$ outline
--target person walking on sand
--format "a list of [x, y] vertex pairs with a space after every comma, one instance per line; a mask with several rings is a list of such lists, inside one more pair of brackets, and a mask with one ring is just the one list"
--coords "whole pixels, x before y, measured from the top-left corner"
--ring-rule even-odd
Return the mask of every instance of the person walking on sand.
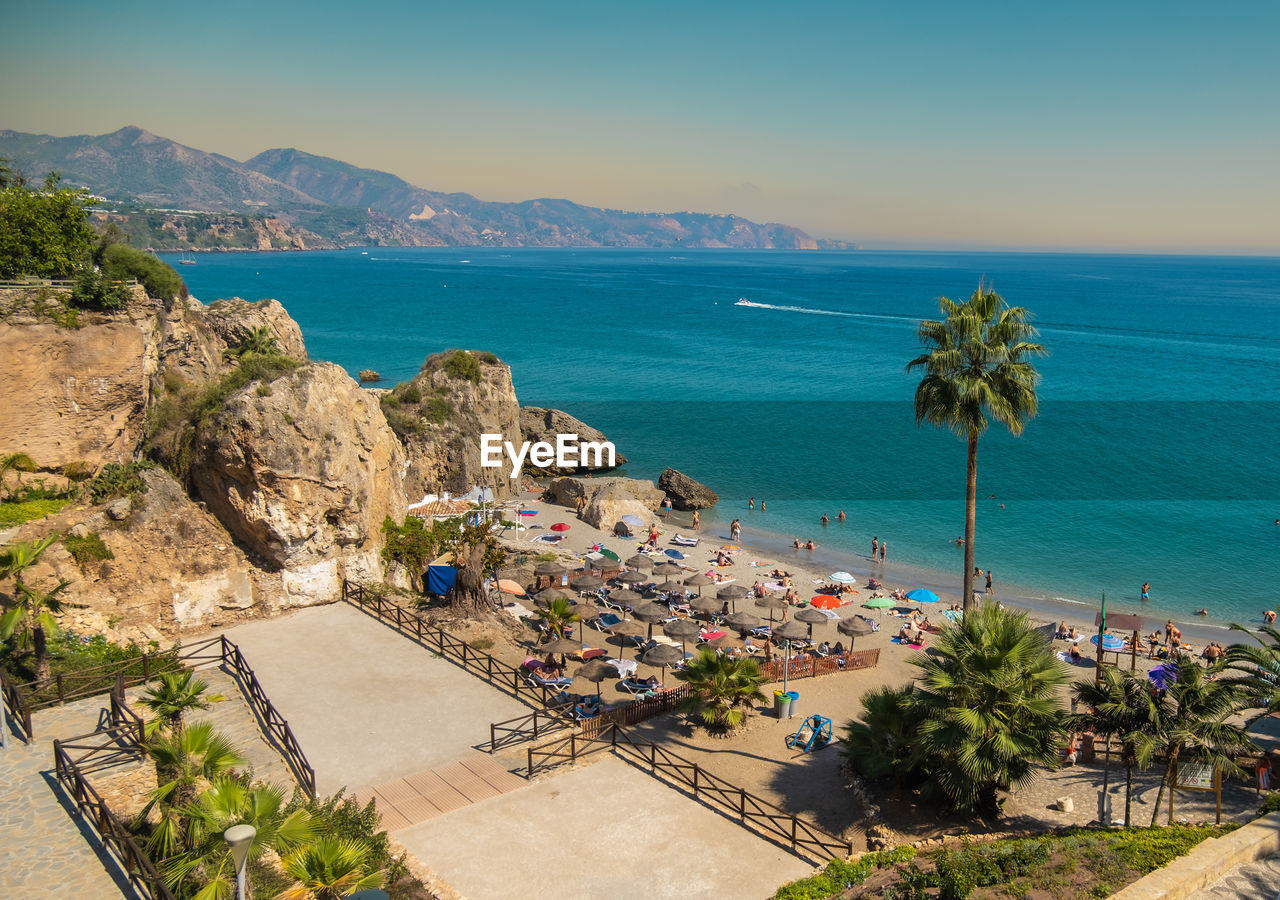
[[871, 558], [873, 562], [877, 559], [879, 544], [878, 537], [873, 537]]
[[738, 519], [734, 519], [731, 524], [730, 529], [731, 540], [738, 541], [741, 531], [740, 523]]
[[1166, 624], [1164, 631], [1165, 631], [1165, 645], [1169, 646], [1172, 640], [1174, 629], [1174, 625], [1170, 619]]
[[669, 518], [672, 509], [672, 505], [671, 501], [669, 497], [664, 498], [663, 505], [663, 512], [664, 518]]
[[692, 520], [692, 527], [695, 531], [699, 529], [700, 520], [699, 511], [695, 509], [693, 513]]

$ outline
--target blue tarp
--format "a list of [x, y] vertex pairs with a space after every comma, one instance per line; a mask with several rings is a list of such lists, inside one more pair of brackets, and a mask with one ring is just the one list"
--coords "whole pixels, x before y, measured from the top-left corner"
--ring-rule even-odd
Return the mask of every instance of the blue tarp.
[[430, 565], [427, 570], [426, 592], [444, 596], [453, 587], [456, 579], [456, 570], [454, 566], [440, 565]]

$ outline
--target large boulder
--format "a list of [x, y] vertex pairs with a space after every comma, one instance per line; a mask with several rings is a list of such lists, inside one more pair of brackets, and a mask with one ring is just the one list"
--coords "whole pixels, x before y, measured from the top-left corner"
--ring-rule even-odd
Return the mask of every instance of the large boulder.
[[[609, 439], [599, 430], [560, 410], [528, 406], [520, 408], [520, 422], [523, 439], [529, 443], [544, 442], [555, 446], [558, 435], [577, 435], [577, 441], [581, 443], [589, 442], [604, 443]], [[589, 471], [602, 471], [627, 463], [625, 456], [615, 453], [612, 465], [586, 465], [563, 467], [536, 468], [526, 465], [525, 470], [528, 474], [538, 476], [557, 476]]]
[[336, 597], [342, 577], [364, 577], [376, 570], [381, 541], [380, 528], [385, 516], [401, 521], [406, 503], [400, 479], [405, 466], [404, 450], [381, 414], [376, 397], [358, 386], [341, 368], [330, 364], [307, 365], [264, 386], [254, 382], [227, 400], [222, 410], [208, 417], [197, 431], [192, 455], [191, 480], [201, 499], [236, 538], [268, 567], [279, 571], [287, 606], [326, 601]]
[[676, 509], [683, 510], [705, 509], [715, 505], [718, 501], [718, 495], [705, 485], [668, 466], [661, 474], [656, 485], [669, 498]]
[[[568, 507], [576, 507], [578, 498], [585, 497], [589, 503], [594, 495], [603, 488], [616, 486], [649, 511], [656, 510], [662, 503], [665, 495], [649, 481], [619, 477], [610, 477], [598, 478], [565, 476], [557, 479], [548, 486], [547, 492], [554, 503]], [[612, 528], [614, 523], [610, 522], [608, 527]]]
[[656, 521], [654, 507], [638, 499], [624, 482], [630, 479], [617, 479], [594, 490], [582, 515], [583, 520], [593, 527], [608, 531], [626, 515], [636, 515], [646, 524]]

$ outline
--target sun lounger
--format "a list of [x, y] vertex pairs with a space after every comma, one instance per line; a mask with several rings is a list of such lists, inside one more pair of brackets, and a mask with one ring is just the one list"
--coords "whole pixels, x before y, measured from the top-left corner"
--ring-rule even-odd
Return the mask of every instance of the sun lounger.
[[663, 685], [646, 681], [634, 681], [628, 678], [619, 682], [619, 688], [628, 693], [634, 695], [660, 691], [664, 689]]
[[594, 623], [594, 627], [601, 631], [605, 631], [622, 621], [621, 617], [614, 613], [604, 613], [597, 618]]
[[701, 642], [711, 641], [725, 636], [729, 633], [726, 631], [720, 630], [718, 631], [706, 631], [701, 633], [698, 640]]
[[669, 541], [673, 544], [679, 546], [697, 546], [700, 539], [687, 537], [677, 534]]
[[749, 634], [759, 637], [770, 639], [772, 636], [772, 627], [768, 625], [761, 625], [751, 630]]
[[544, 678], [536, 673], [531, 673], [527, 678], [531, 684], [545, 688], [566, 687], [573, 685], [573, 679], [566, 676], [552, 679]]

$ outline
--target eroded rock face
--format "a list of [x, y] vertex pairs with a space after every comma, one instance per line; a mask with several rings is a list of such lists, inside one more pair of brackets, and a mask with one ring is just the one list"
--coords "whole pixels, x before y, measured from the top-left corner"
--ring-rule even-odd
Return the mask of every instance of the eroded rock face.
[[635, 515], [647, 524], [657, 520], [653, 507], [638, 499], [624, 482], [631, 479], [618, 479], [593, 491], [582, 515], [583, 520], [594, 527], [606, 530], [612, 530], [615, 524], [621, 520], [624, 515]]
[[[545, 442], [555, 446], [558, 435], [576, 434], [579, 442], [589, 442], [602, 443], [608, 440], [603, 432], [560, 410], [528, 406], [520, 408], [520, 422], [523, 439], [528, 442]], [[588, 471], [601, 471], [627, 463], [626, 457], [616, 453], [613, 465], [535, 468], [526, 464], [525, 473], [536, 476], [551, 476], [568, 475]]]
[[709, 508], [718, 502], [718, 495], [705, 485], [672, 468], [668, 467], [661, 473], [656, 486], [669, 497], [675, 509], [688, 510]]
[[230, 532], [270, 568], [280, 570], [285, 606], [332, 600], [338, 593], [342, 576], [366, 577], [376, 564], [384, 516], [402, 521], [406, 504], [400, 479], [406, 464], [403, 449], [378, 408], [376, 397], [360, 388], [341, 368], [330, 364], [313, 364], [277, 380], [261, 391], [255, 382], [228, 400], [223, 411], [213, 416], [197, 434], [191, 471], [195, 491]]
[[[665, 495], [649, 481], [619, 477], [609, 477], [593, 478], [568, 476], [554, 480], [547, 489], [553, 502], [564, 506], [575, 507], [579, 497], [586, 497], [589, 503], [596, 492], [605, 487], [616, 486], [651, 512], [660, 506]], [[615, 523], [609, 522], [609, 528]]]

